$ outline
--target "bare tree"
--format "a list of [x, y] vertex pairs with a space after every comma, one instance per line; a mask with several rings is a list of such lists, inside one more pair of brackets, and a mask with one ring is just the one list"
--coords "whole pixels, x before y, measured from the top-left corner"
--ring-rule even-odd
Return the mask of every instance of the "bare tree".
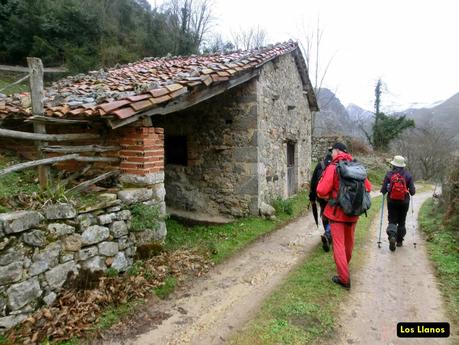
[[392, 143], [391, 148], [395, 154], [399, 154], [407, 158], [407, 164], [415, 178], [420, 178], [426, 180], [432, 180], [437, 182], [441, 181], [444, 177], [446, 170], [450, 163], [451, 159], [451, 155], [454, 150], [454, 145], [453, 138], [445, 134], [445, 130], [434, 126], [432, 122], [423, 126], [411, 129], [406, 131], [403, 136]]
[[267, 36], [267, 32], [263, 29], [258, 26], [257, 27], [253, 27], [247, 30], [241, 30], [237, 33], [232, 33], [232, 42], [234, 46], [238, 49], [247, 50], [262, 47], [266, 44]]
[[164, 5], [163, 10], [170, 14], [170, 21], [169, 23], [171, 36], [175, 43], [175, 53], [184, 54], [197, 53], [203, 41], [205, 36], [209, 31], [212, 25], [213, 20], [211, 8], [212, 8], [212, 0], [171, 0]]
[[318, 97], [327, 73], [335, 55], [333, 55], [324, 61], [321, 53], [323, 48], [321, 48], [324, 32], [320, 25], [320, 20], [318, 17], [315, 27], [311, 29], [306, 28], [303, 22], [303, 37], [300, 41], [301, 48], [305, 59], [309, 74], [312, 78], [312, 83], [317, 97]]

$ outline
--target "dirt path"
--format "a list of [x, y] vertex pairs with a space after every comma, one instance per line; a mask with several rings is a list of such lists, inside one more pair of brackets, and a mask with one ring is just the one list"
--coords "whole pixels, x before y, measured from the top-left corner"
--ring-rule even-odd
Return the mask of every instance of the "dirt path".
[[[396, 331], [397, 322], [420, 322], [424, 321], [439, 322], [448, 321], [442, 302], [436, 278], [433, 272], [433, 268], [428, 259], [424, 242], [416, 228], [416, 249], [413, 245], [413, 227], [417, 225], [416, 219], [420, 207], [425, 199], [431, 196], [431, 191], [414, 196], [414, 218], [410, 210], [407, 219], [407, 233], [403, 247], [397, 248], [395, 252], [389, 252], [388, 241], [384, 231], [387, 226], [387, 217], [384, 222], [381, 249], [377, 248], [377, 236], [379, 229], [379, 218], [373, 222], [371, 240], [365, 248], [368, 254], [365, 266], [352, 276], [352, 289], [347, 300], [341, 308], [342, 315], [337, 327], [337, 335], [329, 344], [395, 345], [402, 344], [459, 344], [459, 338], [397, 338]], [[451, 333], [457, 332], [456, 326], [452, 325]]]
[[153, 344], [157, 345], [168, 344], [191, 344], [208, 345], [224, 343], [233, 329], [237, 329], [253, 317], [261, 303], [279, 283], [283, 281], [289, 272], [298, 264], [304, 261], [305, 256], [315, 247], [319, 244], [322, 231], [317, 229], [311, 215], [309, 214], [300, 218], [281, 229], [257, 241], [228, 261], [216, 267], [203, 279], [197, 281], [192, 287], [179, 290], [168, 300], [160, 302], [152, 307], [156, 309], [160, 319], [165, 319], [153, 326], [146, 332], [134, 338], [116, 342], [112, 339], [108, 340], [106, 344], [131, 344], [142, 345]]

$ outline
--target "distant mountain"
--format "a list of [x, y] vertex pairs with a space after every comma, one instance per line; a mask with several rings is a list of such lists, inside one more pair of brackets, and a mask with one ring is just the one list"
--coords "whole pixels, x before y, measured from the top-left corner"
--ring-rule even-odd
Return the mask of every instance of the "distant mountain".
[[415, 109], [411, 108], [397, 114], [406, 114], [408, 118], [414, 119], [417, 126], [431, 125], [432, 126], [444, 128], [445, 132], [455, 137], [455, 141], [459, 143], [459, 93], [456, 94], [440, 104], [430, 108]]
[[358, 121], [361, 120], [369, 120], [373, 118], [373, 112], [367, 110], [362, 108], [357, 105], [350, 103], [346, 108], [347, 111], [351, 119]]
[[[351, 104], [345, 107], [332, 91], [325, 88], [321, 88], [317, 95], [320, 111], [315, 115], [314, 130], [314, 135], [339, 134], [343, 134], [361, 138], [365, 138], [360, 126], [363, 126], [367, 132], [370, 132], [373, 122], [373, 113], [354, 104]], [[445, 101], [432, 107], [426, 108], [410, 108], [406, 110], [395, 113], [393, 115], [401, 115], [405, 114], [409, 118], [414, 119], [417, 127], [428, 125], [443, 128], [446, 134], [454, 136], [456, 142], [459, 143], [459, 92]]]
[[352, 135], [355, 131], [354, 122], [349, 115], [347, 110], [341, 102], [331, 90], [322, 87], [317, 94], [318, 102], [320, 110], [315, 116], [314, 129], [314, 134], [318, 136], [328, 134], [341, 134]]

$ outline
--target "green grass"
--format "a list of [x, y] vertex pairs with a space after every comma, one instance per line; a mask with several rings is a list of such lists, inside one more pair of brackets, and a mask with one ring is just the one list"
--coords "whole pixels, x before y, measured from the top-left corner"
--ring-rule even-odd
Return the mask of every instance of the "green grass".
[[[39, 192], [39, 186], [35, 179], [37, 178], [36, 169], [29, 169], [11, 173], [4, 176], [0, 177], [0, 212], [6, 212], [10, 210], [5, 203], [8, 199], [21, 193], [25, 193], [30, 194], [34, 192]], [[0, 153], [0, 169], [10, 165], [18, 163], [20, 161], [15, 157], [4, 153]]]
[[458, 249], [459, 237], [459, 219], [457, 215], [447, 225], [443, 222], [444, 212], [444, 207], [435, 206], [431, 197], [422, 206], [419, 215], [419, 221], [422, 231], [425, 235], [427, 250], [434, 264], [437, 275], [440, 281], [439, 287], [445, 299], [449, 315], [454, 323], [459, 325], [459, 253]]
[[96, 328], [101, 329], [107, 329], [120, 321], [122, 317], [131, 314], [136, 306], [141, 302], [139, 301], [132, 301], [125, 304], [122, 304], [118, 306], [112, 306], [106, 309], [102, 314], [96, 327]]
[[[8, 73], [2, 72], [2, 75], [0, 81], [0, 90], [4, 88], [6, 86], [22, 78], [26, 74], [22, 73]], [[27, 92], [29, 91], [28, 80], [26, 80], [21, 83], [8, 88], [0, 92], [4, 94], [9, 95], [15, 93]]]
[[174, 290], [176, 286], [177, 282], [175, 277], [171, 276], [170, 276], [168, 277], [167, 277], [163, 285], [154, 289], [155, 294], [160, 298], [163, 299], [169, 296]]
[[263, 219], [258, 217], [253, 217], [243, 218], [233, 223], [223, 225], [203, 226], [196, 226], [188, 227], [173, 219], [166, 220], [168, 232], [165, 244], [165, 250], [171, 250], [182, 248], [197, 249], [201, 252], [209, 256], [214, 263], [218, 263], [229, 257], [261, 236], [278, 228], [287, 222], [297, 217], [306, 210], [308, 203], [308, 195], [306, 191], [302, 191], [296, 196], [285, 202], [289, 204], [291, 209], [291, 215], [284, 212], [276, 214], [276, 220]]
[[[300, 344], [310, 344], [322, 339], [331, 337], [335, 328], [338, 304], [349, 293], [329, 280], [336, 272], [335, 266], [332, 256], [324, 253], [321, 247], [317, 247], [307, 259], [307, 261], [290, 274], [286, 281], [266, 300], [257, 316], [245, 327], [243, 331], [234, 337], [230, 343], [239, 345]], [[368, 219], [364, 216], [360, 218], [356, 230], [355, 245], [350, 269], [355, 271], [362, 263], [365, 257], [363, 247], [369, 235], [369, 227], [374, 216], [378, 214], [381, 204], [381, 197], [372, 200], [373, 204], [368, 214]]]
[[7, 340], [5, 336], [1, 335], [0, 336], [0, 345], [5, 345], [7, 344]]
[[368, 170], [368, 178], [372, 185], [374, 189], [380, 188], [384, 180], [384, 178], [388, 169], [383, 168], [382, 166], [377, 166], [379, 167], [373, 167], [369, 169]]

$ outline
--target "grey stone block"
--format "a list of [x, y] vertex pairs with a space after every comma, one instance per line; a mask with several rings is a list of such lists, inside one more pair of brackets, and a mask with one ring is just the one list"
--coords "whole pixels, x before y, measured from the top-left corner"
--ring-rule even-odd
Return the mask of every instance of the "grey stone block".
[[92, 214], [88, 213], [84, 214], [82, 214], [78, 215], [77, 220], [78, 225], [79, 223], [79, 227], [80, 231], [83, 231], [88, 227], [92, 225], [96, 224], [96, 219]]
[[132, 217], [131, 211], [127, 210], [122, 210], [121, 212], [117, 213], [117, 219], [120, 220], [130, 220]]
[[101, 242], [105, 240], [109, 237], [109, 230], [107, 227], [97, 226], [99, 225], [95, 225], [87, 228], [82, 234], [82, 245], [85, 246]]
[[75, 252], [80, 250], [82, 246], [82, 236], [79, 234], [73, 234], [62, 239], [62, 246], [64, 250], [68, 251]]
[[123, 252], [121, 252], [116, 255], [112, 264], [111, 267], [115, 269], [120, 272], [124, 271], [127, 269], [128, 265], [125, 255]]
[[18, 324], [20, 323], [27, 318], [27, 315], [23, 314], [20, 314], [16, 315], [12, 315], [0, 318], [0, 332], [3, 330], [8, 330], [14, 327]]
[[23, 270], [23, 263], [21, 262], [14, 262], [6, 266], [0, 266], [0, 286], [3, 285], [10, 284], [18, 281], [21, 279]]
[[43, 300], [48, 306], [52, 305], [55, 301], [57, 297], [56, 293], [55, 292], [51, 292], [43, 298]]
[[90, 246], [92, 247], [87, 247], [80, 250], [78, 254], [78, 257], [80, 261], [84, 261], [97, 255], [98, 254], [98, 250], [97, 246]]
[[122, 174], [119, 178], [120, 182], [124, 184], [137, 186], [139, 187], [143, 187], [153, 185], [159, 183], [163, 183], [164, 181], [164, 172], [157, 172], [159, 173], [154, 173], [148, 174], [145, 176], [140, 176], [132, 174]]
[[63, 219], [67, 219], [74, 218], [77, 214], [75, 209], [72, 205], [68, 204], [53, 204], [55, 205], [50, 205], [45, 208], [44, 211], [46, 218], [50, 220]]
[[47, 228], [51, 235], [58, 237], [59, 237], [72, 234], [75, 232], [75, 227], [62, 223], [50, 223]]
[[39, 282], [37, 278], [33, 278], [26, 281], [13, 285], [7, 290], [8, 300], [8, 307], [12, 310], [17, 310], [23, 307], [37, 298], [41, 295], [42, 291], [40, 287]]
[[7, 251], [1, 255], [0, 256], [0, 266], [5, 266], [10, 264], [14, 262], [19, 262], [23, 260], [25, 255], [24, 249], [17, 246], [10, 248]]
[[103, 242], [98, 244], [98, 248], [99, 252], [100, 255], [109, 256], [115, 256], [118, 252], [118, 243], [116, 242]]
[[42, 215], [35, 211], [15, 211], [17, 212], [5, 213], [0, 214], [0, 223], [3, 230], [5, 234], [10, 234], [22, 232], [30, 229], [35, 227], [44, 219]]
[[114, 238], [118, 238], [124, 236], [128, 234], [128, 228], [125, 222], [121, 220], [122, 221], [117, 221], [113, 222], [110, 227], [110, 231]]
[[38, 230], [33, 230], [31, 231], [23, 234], [21, 238], [23, 242], [29, 245], [34, 247], [38, 247], [42, 248], [46, 246], [47, 241], [46, 240], [46, 234], [44, 231]]
[[129, 247], [132, 243], [133, 242], [130, 242], [127, 236], [125, 236], [118, 239], [118, 244], [119, 250], [124, 250]]
[[46, 280], [51, 290], [58, 289], [64, 284], [67, 279], [69, 272], [73, 272], [75, 275], [78, 274], [78, 270], [77, 266], [74, 261], [70, 261], [63, 264], [57, 266], [50, 270], [45, 273]]
[[96, 256], [84, 262], [81, 263], [82, 268], [90, 270], [92, 272], [101, 271], [105, 271], [106, 267], [105, 262], [105, 258], [100, 256]]
[[111, 213], [109, 214], [104, 214], [97, 217], [98, 223], [101, 225], [105, 225], [113, 222], [113, 221], [117, 219], [117, 217], [115, 213]]
[[118, 192], [118, 196], [120, 200], [127, 204], [131, 204], [144, 201], [150, 200], [153, 196], [153, 192], [151, 189], [145, 188], [128, 188], [130, 189], [125, 189]]

